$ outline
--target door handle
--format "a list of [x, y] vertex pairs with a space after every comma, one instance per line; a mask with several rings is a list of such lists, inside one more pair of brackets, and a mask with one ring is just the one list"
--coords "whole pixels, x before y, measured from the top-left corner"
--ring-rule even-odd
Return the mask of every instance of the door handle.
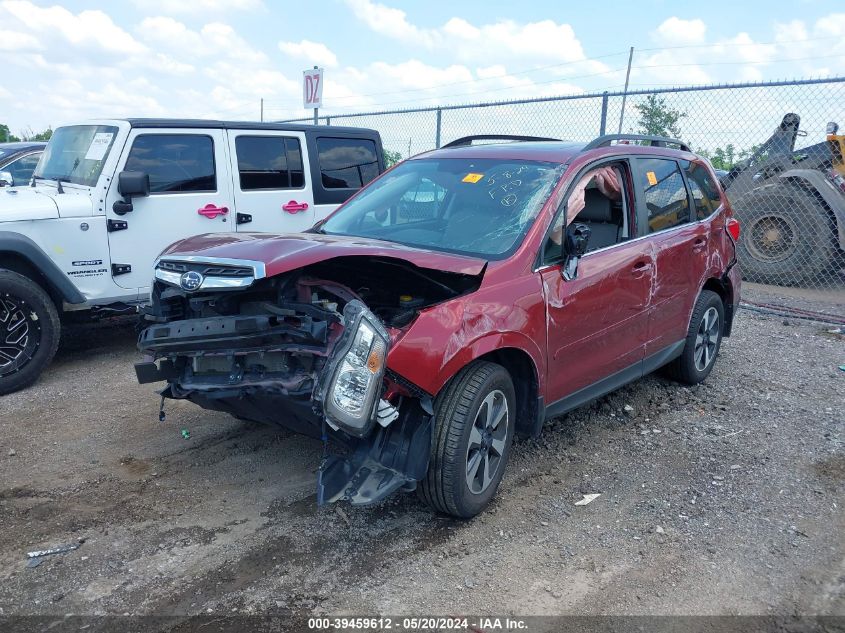
[[306, 202], [299, 203], [299, 202], [292, 200], [282, 206], [283, 210], [288, 213], [293, 214], [303, 211], [306, 211], [309, 207], [308, 203]]
[[226, 215], [229, 211], [227, 207], [218, 207], [211, 203], [210, 203], [197, 210], [197, 213], [205, 217], [210, 219], [214, 219], [220, 215]]
[[638, 278], [643, 276], [652, 268], [652, 264], [647, 261], [639, 261], [633, 265], [631, 271], [633, 277]]

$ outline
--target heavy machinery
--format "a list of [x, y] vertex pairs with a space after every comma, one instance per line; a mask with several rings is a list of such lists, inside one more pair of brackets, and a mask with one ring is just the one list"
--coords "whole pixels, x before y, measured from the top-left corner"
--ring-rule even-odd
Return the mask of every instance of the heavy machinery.
[[837, 123], [828, 123], [826, 141], [795, 151], [796, 138], [807, 134], [799, 130], [800, 118], [796, 113], [788, 113], [769, 139], [757, 148], [750, 157], [738, 163], [728, 172], [721, 175], [721, 180], [743, 229], [737, 249], [744, 278], [749, 281], [781, 285], [826, 286], [841, 284], [845, 280], [841, 270], [845, 264], [845, 162], [843, 158], [845, 135], [839, 135]]

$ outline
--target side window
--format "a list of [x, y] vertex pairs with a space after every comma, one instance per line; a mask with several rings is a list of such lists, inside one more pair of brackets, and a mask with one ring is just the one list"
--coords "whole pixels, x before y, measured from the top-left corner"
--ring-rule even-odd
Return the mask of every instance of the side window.
[[688, 183], [693, 196], [696, 218], [700, 220], [709, 217], [721, 204], [721, 199], [718, 187], [706, 168], [702, 164], [689, 161], [682, 161], [682, 165], [686, 174]]
[[298, 139], [275, 136], [238, 136], [235, 141], [241, 191], [302, 188], [304, 184], [300, 145]]
[[343, 188], [360, 188], [378, 175], [378, 162], [375, 142], [367, 139], [324, 138], [317, 138], [318, 159], [323, 187], [328, 189]]
[[131, 171], [142, 171], [149, 175], [151, 192], [200, 192], [216, 190], [216, 180], [213, 138], [203, 135], [179, 134], [147, 134], [136, 137], [129, 154], [124, 169]]
[[587, 247], [587, 252], [598, 250], [625, 241], [630, 235], [628, 216], [627, 175], [629, 171], [627, 163], [606, 163], [598, 167], [591, 168], [582, 173], [568, 191], [553, 223], [543, 251], [543, 263], [553, 263], [560, 260], [562, 252], [562, 244], [566, 227], [574, 223], [584, 224], [590, 228], [591, 234]]
[[9, 171], [12, 175], [16, 184], [22, 184], [29, 181], [35, 168], [38, 163], [41, 154], [39, 153], [22, 157], [11, 163], [2, 169], [2, 171]]
[[644, 194], [644, 200], [648, 213], [648, 232], [652, 233], [675, 227], [690, 221], [689, 199], [681, 172], [676, 162], [670, 159], [639, 159], [641, 184]]

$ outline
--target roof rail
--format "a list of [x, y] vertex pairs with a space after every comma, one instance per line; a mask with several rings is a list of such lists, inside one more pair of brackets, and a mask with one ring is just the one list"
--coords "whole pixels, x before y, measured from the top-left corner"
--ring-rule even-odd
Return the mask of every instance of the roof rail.
[[587, 144], [583, 149], [588, 150], [608, 146], [614, 141], [626, 140], [645, 141], [649, 141], [650, 146], [664, 147], [668, 144], [678, 145], [681, 151], [691, 152], [690, 147], [682, 141], [662, 136], [630, 134], [607, 134], [598, 137]]
[[441, 149], [469, 146], [476, 140], [497, 140], [520, 141], [560, 141], [561, 139], [543, 137], [516, 135], [482, 134], [484, 135], [474, 135], [462, 137], [443, 145]]

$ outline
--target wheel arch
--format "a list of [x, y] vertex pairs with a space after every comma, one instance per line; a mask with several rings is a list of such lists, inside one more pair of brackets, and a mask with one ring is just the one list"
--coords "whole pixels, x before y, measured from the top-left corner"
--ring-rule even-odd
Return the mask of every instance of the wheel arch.
[[724, 312], [723, 337], [729, 337], [731, 333], [733, 323], [733, 319], [736, 307], [733, 300], [734, 292], [730, 281], [726, 275], [722, 278], [710, 277], [705, 282], [701, 290], [708, 290], [717, 294], [722, 301]]
[[10, 232], [0, 232], [0, 268], [13, 271], [30, 279], [44, 289], [56, 305], [57, 309], [61, 312], [63, 301], [72, 304], [85, 303], [85, 298], [68, 278], [44, 252], [37, 244], [28, 238], [19, 234]]
[[[457, 374], [470, 363], [481, 360], [499, 364], [507, 370], [513, 381], [517, 402], [517, 420], [514, 432], [523, 437], [537, 437], [541, 431], [544, 417], [544, 405], [540, 387], [542, 379], [538, 361], [514, 333], [507, 342], [502, 342], [502, 334], [490, 335], [482, 338], [463, 348], [464, 352], [458, 356], [453, 357], [442, 375], [442, 385], [438, 393], [442, 391]], [[519, 379], [527, 376], [529, 380]], [[539, 349], [534, 353], [539, 355]]]

